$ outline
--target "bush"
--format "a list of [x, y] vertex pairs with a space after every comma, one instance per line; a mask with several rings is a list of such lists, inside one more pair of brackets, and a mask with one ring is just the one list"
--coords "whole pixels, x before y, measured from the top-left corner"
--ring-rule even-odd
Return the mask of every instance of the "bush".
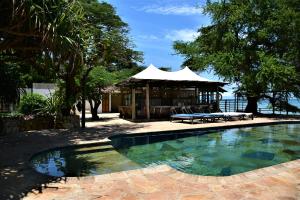
[[45, 102], [45, 106], [40, 110], [40, 113], [43, 115], [47, 115], [56, 116], [60, 115], [61, 106], [63, 103], [63, 98], [57, 93], [53, 93], [55, 94], [51, 94], [51, 96], [47, 98]]
[[12, 118], [17, 117], [15, 118], [19, 117], [22, 117], [23, 115], [23, 114], [16, 111], [17, 112], [4, 113], [0, 113], [0, 118], [9, 118], [14, 117]]
[[35, 114], [39, 113], [42, 108], [45, 107], [46, 103], [46, 98], [43, 96], [42, 95], [33, 93], [34, 94], [26, 94], [21, 98], [19, 106], [19, 111], [22, 113], [26, 115]]

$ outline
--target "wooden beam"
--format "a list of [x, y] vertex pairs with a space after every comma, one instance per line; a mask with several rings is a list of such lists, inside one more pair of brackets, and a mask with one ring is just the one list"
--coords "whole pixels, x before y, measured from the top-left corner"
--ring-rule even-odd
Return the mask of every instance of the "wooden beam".
[[219, 106], [219, 100], [220, 102], [219, 95], [219, 91], [217, 86], [216, 93], [216, 101]]
[[131, 108], [132, 114], [132, 120], [135, 120], [136, 118], [136, 103], [135, 92], [135, 88], [132, 88], [132, 104]]
[[147, 120], [150, 120], [150, 102], [149, 89], [149, 85], [147, 82], [146, 87], [146, 97], [145, 101], [146, 107], [146, 112]]
[[112, 95], [110, 91], [109, 96], [109, 113], [111, 113], [112, 101]]
[[217, 85], [216, 92], [216, 97], [217, 111], [215, 112], [219, 112], [220, 110], [220, 101], [219, 96], [220, 98], [219, 94], [220, 95], [219, 91], [219, 87]]

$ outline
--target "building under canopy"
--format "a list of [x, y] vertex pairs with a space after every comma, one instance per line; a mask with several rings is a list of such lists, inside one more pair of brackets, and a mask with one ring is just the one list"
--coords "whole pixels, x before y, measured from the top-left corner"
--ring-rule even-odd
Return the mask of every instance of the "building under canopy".
[[170, 72], [161, 70], [152, 65], [146, 68], [146, 69], [122, 82], [116, 85], [120, 86], [121, 96], [121, 105], [119, 109], [121, 117], [134, 119], [141, 118], [139, 119], [161, 118], [170, 116], [170, 110], [172, 107], [179, 110], [183, 106], [189, 106], [197, 112], [218, 110], [220, 98], [221, 98], [220, 92], [226, 92], [222, 87], [227, 83], [209, 80], [198, 75], [192, 71], [187, 67], [178, 71]]

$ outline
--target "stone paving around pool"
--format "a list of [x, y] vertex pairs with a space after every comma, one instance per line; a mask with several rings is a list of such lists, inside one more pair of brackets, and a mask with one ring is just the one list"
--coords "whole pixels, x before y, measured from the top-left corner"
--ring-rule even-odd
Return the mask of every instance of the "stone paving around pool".
[[165, 165], [156, 167], [97, 176], [93, 176], [80, 178], [70, 178], [60, 183], [50, 184], [46, 190], [41, 194], [37, 193], [32, 193], [24, 199], [41, 199], [45, 200], [62, 199], [70, 199], [79, 200], [83, 199], [112, 200], [143, 200], [156, 200], [160, 199], [173, 200], [189, 200], [212, 199], [220, 200], [223, 199], [271, 199], [299, 199], [300, 175], [300, 160], [287, 163], [227, 177], [220, 177], [198, 176], [183, 173], [175, 170]]
[[253, 120], [193, 124], [163, 121], [155, 122], [134, 123], [120, 119], [115, 115], [100, 115], [104, 121], [87, 123], [88, 128], [84, 131], [78, 130], [69, 131], [65, 130], [56, 130], [34, 131], [0, 137], [0, 199], [39, 199], [46, 200], [85, 199], [89, 200], [94, 199], [102, 200], [113, 199], [150, 199], [154, 200], [165, 199], [169, 200], [208, 199], [300, 199], [300, 159], [293, 161], [236, 175], [225, 177], [212, 177], [191, 175], [183, 173], [164, 165], [156, 167], [95, 176], [74, 178], [52, 178], [35, 172], [30, 166], [29, 159], [36, 153], [51, 148], [77, 144], [104, 141], [110, 136], [122, 133], [128, 134], [133, 133], [150, 132], [228, 126], [244, 124], [269, 123], [281, 121], [293, 121], [292, 119], [288, 120], [264, 118], [257, 118]]

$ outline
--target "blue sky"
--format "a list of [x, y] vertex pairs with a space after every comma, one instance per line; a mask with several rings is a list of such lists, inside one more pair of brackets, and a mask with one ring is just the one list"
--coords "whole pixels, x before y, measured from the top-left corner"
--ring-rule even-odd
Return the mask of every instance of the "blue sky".
[[[201, 7], [205, 4], [205, 0], [105, 0], [116, 8], [118, 15], [130, 26], [130, 36], [137, 50], [144, 52], [144, 63], [146, 66], [153, 64], [158, 67], [171, 67], [173, 71], [180, 69], [183, 61], [183, 59], [180, 55], [176, 55], [172, 47], [174, 41], [178, 40], [189, 41], [193, 40], [198, 35], [197, 31], [200, 27], [205, 26], [210, 24], [210, 20], [209, 16], [203, 15]], [[201, 75], [207, 78], [215, 80], [220, 80], [211, 72], [202, 72]], [[226, 90], [231, 90], [227, 86]]]

